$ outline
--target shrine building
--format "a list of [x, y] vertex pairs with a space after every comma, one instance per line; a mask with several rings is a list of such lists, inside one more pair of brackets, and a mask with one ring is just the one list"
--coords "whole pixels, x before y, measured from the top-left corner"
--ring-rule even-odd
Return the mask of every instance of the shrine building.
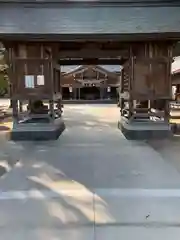
[[82, 65], [84, 66], [64, 67], [62, 65], [61, 72], [61, 77], [62, 99], [65, 100], [71, 100], [69, 99], [78, 100], [107, 100], [105, 99], [113, 100], [117, 100], [118, 94], [118, 89], [120, 86], [121, 68], [119, 65], [115, 66], [114, 65], [110, 66], [90, 65]]

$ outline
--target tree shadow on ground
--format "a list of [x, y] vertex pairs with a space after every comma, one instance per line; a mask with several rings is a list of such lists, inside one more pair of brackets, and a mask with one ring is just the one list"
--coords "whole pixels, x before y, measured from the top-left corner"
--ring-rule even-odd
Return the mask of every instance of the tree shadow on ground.
[[[18, 149], [17, 150], [20, 157], [21, 154], [22, 164], [20, 168], [24, 168], [24, 165], [34, 169], [31, 173], [24, 169], [26, 177], [30, 183], [32, 189], [36, 189], [42, 193], [47, 192], [56, 196], [56, 197], [42, 200], [38, 203], [37, 212], [33, 213], [38, 215], [38, 210], [44, 212], [43, 219], [49, 219], [53, 226], [58, 228], [56, 229], [68, 229], [85, 227], [89, 226], [93, 227], [95, 219], [95, 209], [93, 185], [91, 181], [93, 179], [93, 175], [91, 167], [85, 159], [79, 160], [79, 157], [86, 157], [81, 155], [81, 152], [72, 153], [71, 159], [62, 153], [61, 144], [61, 139], [57, 140], [59, 141], [53, 142], [40, 143], [34, 142], [22, 142], [14, 143], [14, 148]], [[109, 219], [112, 217], [108, 210], [108, 207], [104, 201], [98, 196], [95, 203], [99, 206], [99, 214], [104, 220]], [[98, 128], [100, 124], [98, 119], [90, 114], [86, 114], [85, 118], [90, 118]], [[30, 208], [25, 202], [19, 211], [26, 211]], [[73, 190], [70, 195], [61, 193], [62, 189], [67, 190]], [[74, 122], [65, 122], [69, 127], [73, 127], [74, 123], [78, 123], [77, 118]], [[80, 120], [80, 125], [87, 125], [83, 119]], [[74, 190], [79, 193], [78, 196], [72, 194]], [[71, 186], [66, 188], [66, 183], [72, 184]], [[71, 150], [65, 149], [62, 151], [66, 152], [66, 150], [70, 153]], [[65, 140], [70, 141], [69, 136]], [[59, 183], [60, 187], [54, 187]], [[54, 153], [54, 148], [57, 151]], [[72, 162], [77, 163], [72, 165]], [[16, 215], [12, 212], [13, 216]]]
[[6, 175], [7, 171], [6, 167], [0, 165], [0, 177], [2, 177], [5, 173]]
[[7, 106], [2, 106], [1, 104], [0, 109], [0, 131], [8, 131], [12, 128], [7, 125], [9, 124], [7, 123], [12, 122], [12, 112], [7, 109]]
[[[52, 232], [42, 238], [38, 236], [38, 239], [48, 239], [48, 237], [57, 237], [60, 232], [62, 239], [70, 239], [72, 234], [73, 239], [84, 239], [84, 234], [94, 233], [95, 219], [95, 213], [94, 196], [92, 191], [88, 189], [81, 190], [81, 188], [71, 189], [55, 186], [56, 182], [68, 180], [72, 182], [75, 179], [71, 179], [61, 171], [56, 169], [49, 164], [46, 169], [52, 169], [52, 171], [56, 173], [55, 179], [51, 174], [45, 171], [38, 175], [34, 176], [32, 174], [26, 175], [31, 185], [32, 189], [36, 189], [36, 192], [35, 196], [41, 196], [39, 199], [33, 198], [33, 191], [31, 194], [31, 198], [26, 200], [26, 197], [20, 205], [18, 200], [10, 205], [8, 210], [2, 207], [1, 214], [8, 223], [8, 227], [11, 229], [26, 229], [27, 225], [31, 229], [36, 229], [39, 227], [42, 229], [53, 229]], [[111, 217], [108, 211], [108, 206], [100, 198], [95, 201], [100, 207], [99, 216], [102, 212], [102, 217], [109, 220]], [[73, 233], [76, 231], [80, 238], [76, 238]], [[53, 184], [47, 184], [52, 180]], [[20, 168], [24, 168], [21, 164]], [[20, 194], [23, 195], [23, 190]], [[66, 230], [68, 234], [64, 233]], [[59, 231], [57, 235], [57, 230]], [[74, 190], [76, 190], [74, 194]]]

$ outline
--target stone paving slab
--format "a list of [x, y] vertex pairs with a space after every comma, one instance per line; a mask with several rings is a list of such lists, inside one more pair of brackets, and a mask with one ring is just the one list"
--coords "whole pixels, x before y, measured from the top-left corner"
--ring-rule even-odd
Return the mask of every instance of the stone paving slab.
[[121, 226], [109, 227], [106, 226], [102, 227], [97, 227], [96, 230], [96, 240], [101, 240], [101, 239], [105, 240], [116, 239], [123, 239], [130, 240], [134, 239], [145, 240], [157, 240], [155, 239], [164, 240], [179, 240], [180, 233], [180, 229], [178, 228], [169, 227], [171, 228], [165, 227], [161, 228], [157, 228], [151, 227], [153, 228], [142, 227], [140, 226], [136, 227], [129, 225], [125, 226]]
[[[180, 202], [180, 189], [174, 189], [176, 190], [168, 189], [165, 190], [159, 189], [103, 189], [97, 189], [95, 197], [95, 222], [98, 226], [102, 224], [113, 225], [119, 225], [144, 226], [148, 227], [171, 226], [180, 226], [180, 212], [179, 208]], [[103, 215], [103, 217], [99, 217], [100, 209], [104, 213], [108, 211], [109, 214]], [[101, 199], [102, 204], [99, 203], [99, 199]]]
[[17, 192], [6, 194], [1, 195], [0, 202], [0, 229], [5, 227], [14, 228], [25, 228], [28, 226], [31, 228], [41, 227], [46, 228], [50, 228], [64, 229], [72, 227], [89, 226], [94, 226], [93, 196], [92, 194], [83, 194], [83, 192], [78, 195], [71, 192], [70, 194], [60, 193], [55, 194], [49, 191], [45, 191], [27, 192]]
[[76, 229], [72, 228], [61, 230], [63, 229], [53, 228], [46, 228], [40, 227], [34, 228], [30, 228], [24, 227], [26, 228], [10, 228], [12, 229], [6, 228], [1, 228], [0, 240], [25, 240], [23, 239], [32, 240], [73, 240], [93, 240], [94, 238], [94, 231], [93, 227], [81, 227]]

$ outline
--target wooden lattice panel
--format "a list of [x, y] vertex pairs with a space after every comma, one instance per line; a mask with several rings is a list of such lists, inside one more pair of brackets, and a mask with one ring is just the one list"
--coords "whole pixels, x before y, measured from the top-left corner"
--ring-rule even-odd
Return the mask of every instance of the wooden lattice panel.
[[129, 91], [130, 83], [131, 70], [130, 61], [127, 61], [123, 66], [123, 82], [122, 80], [123, 87], [122, 85], [123, 91]]
[[152, 94], [153, 88], [153, 86], [151, 80], [149, 78], [149, 67], [147, 63], [136, 63], [134, 66], [134, 78], [132, 84], [133, 88], [133, 95], [146, 96], [148, 93], [148, 95]]
[[162, 98], [169, 98], [170, 94], [169, 88], [170, 84], [170, 75], [168, 69], [168, 61], [164, 61], [156, 59], [145, 59], [140, 61], [136, 60], [134, 64], [134, 70], [133, 91], [133, 97], [136, 99], [146, 98], [147, 99], [155, 99], [159, 97]]
[[51, 99], [57, 98], [60, 93], [60, 74], [58, 69], [57, 71], [56, 61], [56, 55], [59, 53], [56, 45], [49, 43], [47, 46], [45, 43], [31, 42], [21, 43], [15, 42], [11, 45], [9, 45], [8, 54], [10, 65], [9, 74], [12, 86], [12, 98], [17, 99], [43, 99]]
[[152, 67], [152, 71], [150, 75], [150, 80], [153, 81], [154, 85], [154, 91], [156, 96], [169, 96], [170, 98], [170, 93], [169, 88], [171, 84], [170, 81], [170, 74], [168, 68], [168, 66], [166, 62], [162, 62], [158, 63], [154, 63]]
[[35, 96], [37, 97], [46, 96], [50, 96], [51, 92], [52, 85], [50, 80], [51, 78], [50, 74], [51, 72], [51, 67], [50, 62], [45, 60], [33, 61], [16, 59], [14, 62], [14, 70], [15, 74], [13, 84], [13, 90], [14, 96], [19, 96], [20, 94], [22, 98], [24, 96], [31, 97]]

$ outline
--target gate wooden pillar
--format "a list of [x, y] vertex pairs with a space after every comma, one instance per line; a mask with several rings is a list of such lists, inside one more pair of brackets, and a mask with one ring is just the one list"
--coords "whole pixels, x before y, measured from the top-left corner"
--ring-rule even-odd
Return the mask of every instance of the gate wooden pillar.
[[171, 98], [171, 73], [172, 51], [172, 43], [160, 42], [146, 43], [131, 45], [129, 59], [124, 65], [121, 90], [121, 121], [120, 126], [124, 134], [129, 138], [136, 139], [159, 138], [169, 136], [170, 132], [169, 119], [169, 101]]
[[[20, 43], [20, 42], [10, 42], [5, 45], [7, 45], [9, 65], [9, 76], [12, 88], [11, 87], [12, 92], [11, 96], [13, 104], [13, 113], [14, 125], [12, 133], [12, 139], [17, 140], [43, 140], [56, 139], [64, 129], [61, 119], [61, 109], [55, 109], [54, 102], [61, 100], [59, 72], [57, 74], [56, 63], [57, 53], [58, 46], [50, 43], [46, 44], [45, 43], [27, 42]], [[29, 102], [28, 110], [23, 112], [22, 111], [22, 106], [18, 107], [18, 101], [23, 102]]]

